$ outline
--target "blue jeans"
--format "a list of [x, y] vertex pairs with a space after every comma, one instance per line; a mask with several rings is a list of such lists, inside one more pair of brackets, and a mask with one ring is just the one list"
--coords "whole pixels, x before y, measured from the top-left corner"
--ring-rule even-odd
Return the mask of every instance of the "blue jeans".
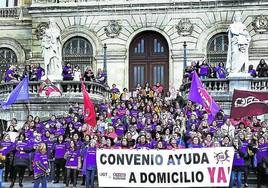
[[94, 188], [94, 179], [96, 171], [96, 169], [87, 169], [86, 174], [86, 188], [91, 188], [89, 187]]
[[1, 168], [0, 171], [0, 188], [2, 188], [2, 182], [3, 172], [3, 168]]
[[54, 180], [55, 178], [55, 167], [54, 160], [49, 160], [49, 164], [50, 174], [48, 180], [49, 182]]
[[41, 184], [41, 188], [47, 188], [47, 180], [46, 176], [43, 176], [39, 178], [34, 180], [34, 187], [32, 188], [39, 188], [39, 184]]
[[231, 175], [231, 179], [229, 188], [232, 188], [234, 185], [236, 178], [237, 180], [237, 188], [241, 188], [242, 186], [242, 180], [241, 182], [242, 172], [240, 171], [232, 171]]

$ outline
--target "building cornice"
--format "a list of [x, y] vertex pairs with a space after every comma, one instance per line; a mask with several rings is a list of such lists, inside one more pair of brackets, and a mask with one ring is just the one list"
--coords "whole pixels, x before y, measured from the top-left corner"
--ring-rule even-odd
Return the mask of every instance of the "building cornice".
[[114, 0], [92, 1], [84, 2], [80, 0], [81, 2], [54, 3], [46, 3], [47, 0], [38, 0], [39, 3], [33, 3], [29, 10], [31, 14], [48, 13], [56, 13], [71, 12], [98, 13], [121, 13], [125, 14], [131, 12], [154, 12], [159, 13], [163, 11], [166, 12], [170, 11], [175, 13], [178, 12], [183, 12], [196, 11], [200, 12], [205, 11], [217, 11], [229, 9], [241, 9], [241, 7], [254, 10], [257, 6], [259, 10], [260, 9], [268, 9], [268, 0], [242, 0], [238, 1], [232, 0], [188, 0], [171, 0], [167, 2], [167, 0], [141, 0], [136, 1], [132, 0], [127, 1], [125, 0]]

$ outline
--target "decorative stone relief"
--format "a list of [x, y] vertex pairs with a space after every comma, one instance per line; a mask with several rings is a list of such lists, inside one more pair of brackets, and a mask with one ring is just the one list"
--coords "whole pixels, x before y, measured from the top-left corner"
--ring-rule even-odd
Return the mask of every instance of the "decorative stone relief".
[[48, 23], [42, 22], [44, 23], [40, 23], [37, 27], [35, 31], [36, 37], [37, 35], [37, 39], [40, 39], [38, 40], [42, 39], [45, 31], [48, 27]]
[[113, 38], [117, 37], [120, 33], [122, 29], [122, 27], [119, 23], [118, 21], [114, 20], [110, 20], [109, 23], [104, 29], [105, 32], [108, 37]]
[[193, 30], [193, 25], [190, 21], [189, 19], [185, 18], [183, 18], [183, 20], [182, 18], [176, 26], [177, 31], [179, 35], [184, 36], [186, 36], [191, 35], [191, 34]]
[[253, 25], [255, 31], [260, 33], [267, 32], [268, 30], [268, 17], [262, 16], [264, 15], [260, 15], [256, 17], [252, 24], [252, 27]]

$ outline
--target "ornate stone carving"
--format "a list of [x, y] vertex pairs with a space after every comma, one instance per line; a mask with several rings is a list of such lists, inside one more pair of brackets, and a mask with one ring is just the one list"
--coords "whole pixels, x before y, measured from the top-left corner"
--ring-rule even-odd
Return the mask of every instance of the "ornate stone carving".
[[255, 31], [260, 33], [267, 32], [268, 30], [268, 18], [262, 15], [258, 16], [257, 16], [253, 22], [252, 25], [253, 26]]
[[193, 25], [190, 21], [189, 19], [185, 18], [184, 18], [180, 20], [176, 27], [178, 34], [182, 36], [186, 36], [191, 35], [191, 34], [193, 30]]
[[37, 27], [35, 31], [35, 33], [37, 37], [37, 39], [40, 39], [38, 40], [42, 39], [46, 29], [48, 28], [48, 23], [44, 22], [42, 23], [40, 23]]
[[110, 20], [109, 23], [104, 29], [105, 32], [108, 37], [113, 38], [117, 37], [120, 33], [122, 29], [122, 27], [119, 23], [118, 21], [114, 20]]
[[45, 68], [44, 66], [45, 74], [45, 78], [47, 78], [51, 80], [52, 81], [57, 81], [62, 80], [62, 74], [61, 76], [62, 70], [62, 63], [61, 65], [62, 59], [62, 55], [61, 36], [60, 30], [58, 28], [54, 19], [53, 18], [49, 18], [49, 25], [47, 29], [46, 28], [43, 36], [41, 45], [42, 47], [42, 54], [44, 58], [44, 62]]
[[236, 12], [234, 16], [233, 23], [229, 26], [228, 31], [228, 52], [227, 56], [226, 69], [230, 72], [229, 77], [238, 77], [247, 76], [248, 74], [246, 68], [247, 70], [248, 64], [248, 51], [251, 39], [251, 37], [247, 29], [246, 25], [242, 23], [242, 18], [241, 13], [237, 12]]

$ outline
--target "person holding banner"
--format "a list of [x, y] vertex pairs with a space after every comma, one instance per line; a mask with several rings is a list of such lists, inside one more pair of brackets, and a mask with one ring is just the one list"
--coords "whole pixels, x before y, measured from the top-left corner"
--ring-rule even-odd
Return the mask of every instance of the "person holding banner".
[[235, 150], [233, 162], [233, 166], [231, 175], [230, 188], [234, 187], [235, 182], [235, 180], [237, 184], [237, 188], [241, 188], [242, 186], [242, 179], [241, 181], [242, 175], [243, 170], [244, 172], [245, 164], [245, 158], [247, 158], [247, 150], [243, 147], [241, 147], [241, 143], [238, 138], [234, 138], [233, 142], [233, 146]]
[[82, 170], [83, 174], [86, 175], [86, 188], [94, 188], [94, 179], [97, 168], [96, 159], [96, 142], [93, 138], [90, 142], [90, 145], [85, 147], [82, 151], [81, 155], [84, 156], [84, 160]]

